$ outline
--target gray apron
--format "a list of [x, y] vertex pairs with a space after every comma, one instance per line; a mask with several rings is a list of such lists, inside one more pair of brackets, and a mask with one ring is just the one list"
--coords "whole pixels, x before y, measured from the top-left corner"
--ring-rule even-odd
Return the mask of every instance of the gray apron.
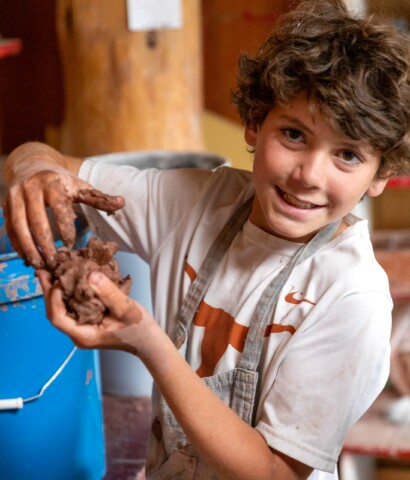
[[[210, 389], [247, 423], [254, 426], [255, 402], [258, 383], [258, 366], [264, 339], [265, 328], [269, 324], [279, 294], [287, 280], [294, 266], [312, 255], [334, 235], [341, 222], [337, 222], [329, 225], [318, 233], [307, 243], [301, 246], [290, 261], [270, 283], [263, 293], [255, 309], [245, 343], [243, 352], [238, 367], [227, 372], [202, 379]], [[208, 466], [204, 463], [190, 443], [162, 396], [154, 385], [154, 415], [148, 448], [148, 456], [146, 464], [146, 476], [148, 480], [201, 480], [218, 479]], [[181, 354], [186, 358], [189, 331], [196, 313], [217, 268], [221, 260], [236, 235], [248, 218], [252, 207], [252, 198], [241, 206], [229, 221], [214, 242], [201, 266], [197, 276], [191, 285], [179, 313], [179, 320], [175, 331], [174, 342]]]

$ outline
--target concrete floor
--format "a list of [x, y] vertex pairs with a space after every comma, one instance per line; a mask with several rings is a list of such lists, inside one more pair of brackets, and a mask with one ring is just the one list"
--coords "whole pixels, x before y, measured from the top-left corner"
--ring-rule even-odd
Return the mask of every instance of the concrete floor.
[[120, 397], [104, 395], [103, 402], [106, 448], [106, 454], [107, 470], [103, 480], [135, 480], [138, 474], [144, 466], [146, 449], [151, 420], [151, 402], [149, 398], [140, 398]]

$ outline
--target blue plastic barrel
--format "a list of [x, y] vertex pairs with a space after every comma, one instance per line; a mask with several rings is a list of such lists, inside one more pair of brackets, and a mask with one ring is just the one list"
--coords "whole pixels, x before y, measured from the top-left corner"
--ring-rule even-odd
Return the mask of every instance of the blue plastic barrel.
[[[3, 211], [0, 209], [0, 400], [20, 398], [24, 401], [37, 395], [66, 361], [66, 365], [37, 399], [23, 403], [23, 408], [0, 410], [0, 480], [101, 480], [105, 472], [105, 458], [101, 387], [98, 355], [96, 351], [73, 350], [74, 346], [70, 339], [50, 325], [45, 315], [45, 309], [41, 289], [32, 268], [26, 267], [11, 247], [4, 228]], [[80, 228], [77, 237], [77, 247], [84, 246], [88, 238], [88, 229]]]

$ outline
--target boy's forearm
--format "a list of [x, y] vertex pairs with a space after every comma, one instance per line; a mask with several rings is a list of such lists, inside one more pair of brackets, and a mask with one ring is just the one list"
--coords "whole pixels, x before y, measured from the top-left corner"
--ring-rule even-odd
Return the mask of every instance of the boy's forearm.
[[151, 352], [148, 346], [151, 342], [147, 339], [145, 351], [140, 353], [144, 362], [154, 378], [158, 387], [190, 441], [203, 459], [215, 472], [220, 479], [257, 479], [293, 480], [307, 478], [312, 469], [291, 459], [272, 452], [261, 435], [237, 415], [207, 387], [181, 356], [165, 333], [157, 333]]

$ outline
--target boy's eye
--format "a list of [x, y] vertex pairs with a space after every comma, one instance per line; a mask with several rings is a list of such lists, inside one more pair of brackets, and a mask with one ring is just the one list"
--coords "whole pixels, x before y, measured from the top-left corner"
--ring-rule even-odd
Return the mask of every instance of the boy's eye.
[[360, 162], [360, 158], [352, 151], [348, 150], [344, 150], [341, 155], [342, 155], [343, 160], [344, 160], [350, 163], [359, 162]]
[[303, 141], [303, 135], [301, 131], [296, 129], [292, 129], [290, 128], [288, 129], [282, 129], [282, 131], [285, 137], [289, 140], [295, 142]]

